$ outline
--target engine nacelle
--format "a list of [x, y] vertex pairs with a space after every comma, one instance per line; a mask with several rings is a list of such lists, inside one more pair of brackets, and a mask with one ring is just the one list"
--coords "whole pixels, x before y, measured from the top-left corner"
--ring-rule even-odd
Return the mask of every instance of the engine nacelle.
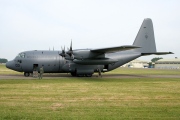
[[80, 60], [94, 58], [99, 57], [104, 58], [105, 57], [104, 53], [96, 53], [92, 52], [88, 49], [83, 49], [81, 50], [73, 50], [74, 59], [79, 59]]

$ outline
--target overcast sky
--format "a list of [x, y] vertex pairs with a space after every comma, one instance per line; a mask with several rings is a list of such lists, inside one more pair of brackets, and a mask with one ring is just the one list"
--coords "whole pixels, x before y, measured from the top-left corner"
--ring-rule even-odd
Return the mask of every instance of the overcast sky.
[[[180, 0], [0, 0], [0, 58], [6, 58], [11, 61], [17, 54], [23, 51], [34, 50], [50, 50], [49, 49], [61, 50], [61, 46], [69, 47], [72, 38], [73, 45], [73, 49], [88, 48], [94, 48], [109, 47], [125, 45], [132, 45], [138, 31], [142, 23], [144, 18], [151, 18], [153, 22], [154, 28], [157, 51], [161, 52], [164, 51], [171, 51], [175, 53], [174, 55], [159, 56], [159, 57], [168, 58], [180, 57]], [[138, 58], [140, 59], [149, 60], [156, 56], [151, 56], [149, 57]]]

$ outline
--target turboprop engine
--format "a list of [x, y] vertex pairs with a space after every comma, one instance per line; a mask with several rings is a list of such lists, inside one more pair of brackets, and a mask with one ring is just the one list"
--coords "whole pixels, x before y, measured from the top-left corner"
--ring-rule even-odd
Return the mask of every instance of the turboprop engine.
[[72, 40], [71, 42], [70, 49], [68, 49], [67, 53], [65, 50], [65, 46], [64, 49], [62, 47], [62, 51], [59, 55], [63, 57], [68, 60], [75, 60], [73, 59], [80, 60], [88, 59], [95, 58], [105, 58], [105, 54], [103, 53], [93, 52], [89, 49], [82, 49], [76, 50], [72, 50]]
[[95, 58], [103, 58], [106, 56], [102, 53], [96, 53], [92, 52], [88, 49], [83, 49], [79, 50], [74, 50], [73, 53], [74, 59], [81, 60]]

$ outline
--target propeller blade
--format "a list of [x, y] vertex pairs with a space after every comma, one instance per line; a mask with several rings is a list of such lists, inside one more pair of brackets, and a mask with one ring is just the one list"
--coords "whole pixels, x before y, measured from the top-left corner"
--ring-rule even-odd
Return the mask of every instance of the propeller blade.
[[72, 39], [71, 41], [70, 48], [71, 49], [67, 48], [67, 53], [65, 50], [65, 45], [64, 48], [61, 46], [62, 51], [59, 55], [63, 57], [63, 59], [69, 60], [73, 60], [74, 58], [72, 47]]
[[70, 51], [72, 51], [72, 38], [71, 40]]
[[71, 49], [67, 48], [68, 51], [66, 52], [71, 58], [73, 53], [72, 46], [72, 39], [71, 41], [70, 48]]
[[66, 55], [65, 50], [65, 45], [63, 50], [63, 47], [61, 45], [62, 52], [58, 55], [62, 55], [60, 56], [65, 57], [65, 53]]

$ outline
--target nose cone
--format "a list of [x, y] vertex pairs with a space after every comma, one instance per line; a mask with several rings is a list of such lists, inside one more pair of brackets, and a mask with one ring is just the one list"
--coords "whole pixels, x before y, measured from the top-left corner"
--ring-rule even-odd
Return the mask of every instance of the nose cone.
[[6, 67], [10, 69], [13, 69], [14, 67], [14, 62], [13, 61], [9, 61], [6, 63]]

